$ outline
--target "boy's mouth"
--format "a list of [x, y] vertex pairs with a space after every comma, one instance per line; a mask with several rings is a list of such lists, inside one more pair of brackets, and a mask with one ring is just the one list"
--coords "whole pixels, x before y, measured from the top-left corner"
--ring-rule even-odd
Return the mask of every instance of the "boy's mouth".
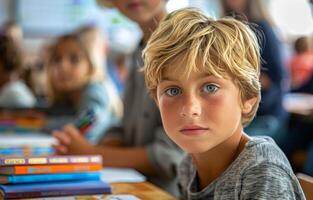
[[179, 130], [182, 134], [187, 135], [200, 135], [205, 133], [210, 129], [202, 127], [199, 126], [193, 125], [191, 126], [186, 126]]

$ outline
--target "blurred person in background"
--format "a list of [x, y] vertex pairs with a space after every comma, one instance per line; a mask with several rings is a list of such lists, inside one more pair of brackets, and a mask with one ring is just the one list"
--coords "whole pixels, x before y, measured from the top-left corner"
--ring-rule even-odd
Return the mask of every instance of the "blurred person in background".
[[[119, 122], [122, 112], [122, 104], [115, 88], [104, 70], [103, 44], [102, 35], [95, 29], [89, 28], [85, 28], [80, 30], [75, 34], [66, 35], [59, 38], [51, 49], [50, 56], [46, 67], [49, 90], [50, 104], [52, 108], [61, 109], [73, 109], [77, 119], [89, 112], [93, 113], [95, 121], [87, 132], [85, 136], [90, 142], [94, 144], [98, 142], [105, 132], [107, 128]], [[64, 124], [64, 120], [60, 126], [51, 128], [58, 128]]]
[[[299, 117], [296, 115], [290, 119], [289, 133], [287, 138], [286, 138], [284, 150], [291, 162], [295, 171], [301, 171], [313, 176], [313, 139], [312, 130], [313, 128], [312, 121], [305, 117]], [[290, 68], [292, 80], [292, 92], [299, 93], [308, 93], [313, 94], [313, 42], [311, 36], [303, 36], [295, 39], [294, 45], [295, 55], [291, 58], [290, 63]], [[306, 117], [310, 117], [310, 115]]]
[[[304, 166], [303, 171], [307, 174], [311, 176], [313, 176], [313, 142], [312, 142], [311, 142], [308, 149], [307, 157], [306, 162]], [[312, 141], [312, 139], [310, 140]]]
[[297, 38], [294, 43], [294, 55], [291, 59], [289, 65], [291, 73], [292, 83], [292, 91], [295, 92], [309, 93], [313, 94], [313, 39], [309, 36], [304, 36]]
[[150, 96], [145, 86], [143, 73], [139, 71], [143, 66], [142, 51], [151, 34], [156, 28], [161, 20], [167, 13], [165, 8], [166, 0], [100, 0], [101, 4], [117, 8], [123, 14], [137, 23], [143, 32], [143, 36], [139, 45], [131, 57], [131, 64], [128, 79], [125, 86], [124, 111], [124, 115], [121, 124], [108, 130], [100, 145], [92, 146], [78, 134], [78, 130], [74, 126], [69, 126], [59, 131], [54, 134], [60, 143], [55, 149], [62, 154], [70, 154], [95, 153], [103, 155], [103, 166], [134, 168], [148, 177], [148, 180], [175, 195], [178, 195], [178, 191], [176, 177], [176, 169], [185, 153], [173, 142], [166, 135], [163, 128], [159, 111], [154, 101]]
[[23, 32], [22, 28], [15, 22], [13, 21], [9, 21], [5, 23], [3, 27], [3, 35], [5, 35], [9, 37], [14, 41], [16, 46], [21, 50], [23, 39]]
[[260, 104], [256, 117], [249, 126], [245, 128], [246, 134], [259, 135], [265, 135], [270, 136], [280, 145], [285, 136], [285, 131], [288, 121], [288, 116], [282, 105], [283, 96], [286, 91], [286, 75], [287, 75], [282, 59], [282, 54], [280, 49], [282, 46], [273, 29], [272, 22], [264, 4], [264, 0], [221, 0], [221, 3], [224, 15], [238, 17], [236, 16], [246, 17], [247, 21], [257, 25], [256, 27], [252, 25], [256, 31], [257, 35], [261, 36], [261, 55], [262, 59], [261, 63], [262, 67], [260, 80], [262, 85], [261, 94], [262, 98]]
[[5, 36], [0, 36], [0, 107], [21, 108], [29, 108], [35, 106], [36, 102], [36, 99], [29, 88], [27, 86], [19, 77], [22, 64], [22, 59], [21, 55], [20, 50], [17, 46], [15, 41], [11, 37]]
[[129, 64], [130, 55], [122, 53], [116, 53], [115, 55], [110, 57], [110, 61], [108, 64], [108, 72], [114, 83], [118, 91], [120, 96], [122, 97], [124, 92], [125, 84], [128, 76]]
[[36, 107], [38, 106], [38, 103], [41, 104], [41, 97], [36, 95], [38, 94], [37, 93], [35, 89], [37, 86], [33, 84], [33, 81], [35, 77], [33, 77], [33, 73], [34, 71], [33, 66], [35, 59], [34, 59], [36, 56], [30, 54], [29, 51], [25, 51], [23, 44], [24, 36], [22, 27], [16, 22], [14, 21], [7, 21], [2, 28], [2, 34], [7, 36], [13, 40], [15, 44], [16, 48], [18, 48], [20, 52], [22, 60], [21, 66], [20, 69], [20, 77], [25, 83], [32, 91], [32, 92], [36, 97], [37, 100]]

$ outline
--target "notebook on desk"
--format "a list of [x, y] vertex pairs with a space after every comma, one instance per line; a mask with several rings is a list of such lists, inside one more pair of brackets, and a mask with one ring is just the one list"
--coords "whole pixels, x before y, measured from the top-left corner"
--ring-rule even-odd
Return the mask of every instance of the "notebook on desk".
[[57, 143], [56, 139], [46, 134], [37, 132], [37, 133], [14, 134], [0, 134], [0, 156], [42, 156], [51, 155], [55, 153], [55, 151], [52, 147], [52, 145]]
[[24, 146], [31, 147], [49, 147], [53, 145], [54, 144], [56, 144], [57, 140], [51, 136], [48, 135], [44, 133], [38, 132], [34, 133], [16, 134], [0, 134], [0, 148], [13, 147], [26, 147]]
[[129, 168], [116, 168], [106, 167], [100, 172], [101, 174], [101, 180], [102, 180], [109, 183], [118, 183], [116, 182], [123, 183], [137, 183], [146, 181], [146, 177], [137, 171], [133, 169]]

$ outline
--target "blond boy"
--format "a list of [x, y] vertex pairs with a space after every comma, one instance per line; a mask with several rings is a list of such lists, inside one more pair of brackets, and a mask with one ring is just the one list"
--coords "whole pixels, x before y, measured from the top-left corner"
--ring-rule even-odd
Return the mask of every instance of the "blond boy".
[[243, 132], [243, 128], [254, 118], [260, 99], [260, 56], [258, 42], [256, 37], [246, 24], [230, 18], [214, 20], [207, 17], [197, 10], [193, 9], [183, 9], [170, 14], [162, 21], [157, 29], [152, 35], [144, 51], [144, 73], [147, 86], [160, 110], [164, 128], [168, 136], [188, 154], [180, 166], [179, 177], [183, 199], [305, 199], [303, 193], [287, 159], [270, 137], [249, 137]]

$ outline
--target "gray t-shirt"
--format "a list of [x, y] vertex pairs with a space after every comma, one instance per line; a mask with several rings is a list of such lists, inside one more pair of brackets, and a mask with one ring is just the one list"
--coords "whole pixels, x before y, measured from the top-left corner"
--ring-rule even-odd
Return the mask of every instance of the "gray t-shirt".
[[284, 200], [295, 199], [300, 200], [305, 198], [303, 192], [297, 179], [293, 172], [287, 159], [283, 153], [271, 138], [267, 137], [252, 137], [238, 157], [226, 170], [223, 174], [202, 190], [200, 192], [198, 186], [197, 175], [195, 167], [190, 156], [186, 157], [181, 164], [179, 170], [179, 185], [181, 189], [183, 199], [193, 200], [194, 199], [200, 200], [217, 199], [223, 200], [234, 199], [280, 199]]

